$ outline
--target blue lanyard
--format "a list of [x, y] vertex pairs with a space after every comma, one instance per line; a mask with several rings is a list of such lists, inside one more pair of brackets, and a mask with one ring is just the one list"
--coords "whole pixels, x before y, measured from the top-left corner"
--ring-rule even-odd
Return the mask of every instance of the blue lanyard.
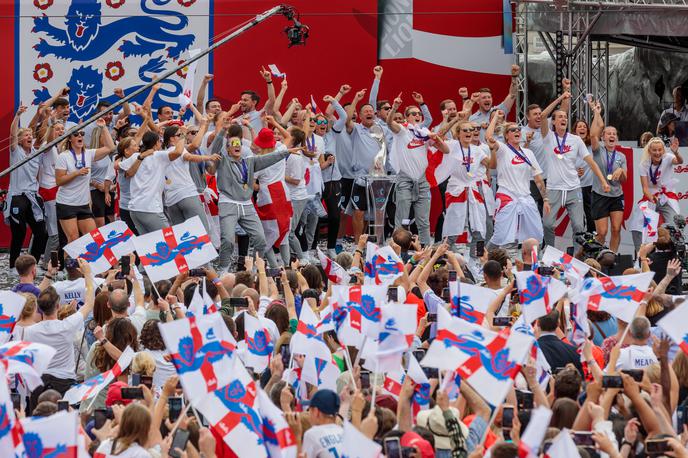
[[466, 156], [464, 152], [463, 148], [460, 142], [459, 145], [462, 153], [463, 163], [466, 168], [467, 172], [471, 173], [470, 172], [471, 164], [471, 154], [470, 143], [468, 146], [468, 156], [467, 154], [468, 161], [466, 161]]
[[237, 170], [238, 168], [241, 175], [242, 180], [242, 184], [247, 184], [248, 178], [248, 171], [245, 159], [241, 159], [241, 169], [237, 164]]
[[562, 138], [562, 142], [560, 144], [558, 135], [554, 131], [555, 138], [557, 145], [559, 153], [554, 152], [560, 156], [560, 158], [563, 158], [565, 144], [567, 137], [568, 132], [565, 132], [565, 133]]
[[306, 138], [306, 141], [307, 149], [310, 153], [311, 152], [315, 151], [315, 138], [314, 140], [315, 134], [310, 134], [312, 135], [308, 138]]
[[614, 149], [610, 160], [608, 149], [607, 151], [605, 147], [605, 149], [607, 160], [607, 172], [608, 174], [612, 174], [615, 160], [616, 152], [616, 150]]
[[530, 166], [532, 167], [532, 164], [525, 154], [521, 151], [520, 146], [518, 150], [511, 145], [507, 143], [508, 148], [513, 152], [526, 163]]
[[653, 172], [651, 159], [650, 161], [649, 170], [649, 172], [651, 181], [653, 185], [656, 185], [661, 165], [661, 160], [659, 165], [657, 165], [657, 167]]
[[85, 154], [83, 149], [82, 148], [81, 157], [81, 166], [79, 166], [79, 161], [78, 163], [77, 157], [75, 153], [71, 148], [70, 151], [73, 157], [76, 169], [78, 170], [85, 167]]

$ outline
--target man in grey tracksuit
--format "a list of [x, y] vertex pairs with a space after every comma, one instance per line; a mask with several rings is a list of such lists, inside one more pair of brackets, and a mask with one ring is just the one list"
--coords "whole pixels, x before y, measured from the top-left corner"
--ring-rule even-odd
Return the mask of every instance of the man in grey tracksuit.
[[220, 258], [220, 269], [227, 269], [230, 264], [234, 250], [235, 229], [238, 223], [249, 236], [256, 252], [268, 260], [269, 265], [274, 268], [278, 266], [276, 258], [272, 250], [266, 244], [263, 228], [251, 199], [255, 184], [254, 173], [270, 166], [287, 157], [290, 153], [284, 150], [263, 155], [241, 158], [241, 140], [238, 136], [227, 139], [226, 147], [223, 151], [223, 141], [226, 135], [226, 129], [222, 128], [217, 134], [210, 147], [211, 154], [218, 154], [222, 157], [217, 163], [217, 184], [219, 196], [219, 210], [221, 237]]

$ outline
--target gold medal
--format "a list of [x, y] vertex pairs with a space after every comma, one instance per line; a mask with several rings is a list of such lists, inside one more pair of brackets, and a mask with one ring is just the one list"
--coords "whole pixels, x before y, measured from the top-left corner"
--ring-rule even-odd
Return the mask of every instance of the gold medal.
[[243, 189], [246, 190], [248, 189], [248, 184], [246, 183], [243, 184]]
[[607, 180], [612, 180], [612, 174], [608, 174], [607, 176]]
[[172, 182], [170, 179], [166, 178], [165, 183], [168, 185], [170, 185]]

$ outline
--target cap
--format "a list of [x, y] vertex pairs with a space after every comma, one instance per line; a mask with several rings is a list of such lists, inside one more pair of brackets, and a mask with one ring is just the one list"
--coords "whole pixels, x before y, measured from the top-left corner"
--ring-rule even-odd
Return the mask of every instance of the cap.
[[[418, 414], [416, 419], [417, 425], [427, 428], [434, 436], [435, 442], [435, 450], [444, 449], [452, 450], [452, 446], [450, 438], [450, 434], [445, 421], [443, 413], [439, 406], [435, 405], [432, 409], [421, 410]], [[468, 437], [468, 429], [459, 419], [458, 423], [464, 437]], [[449, 407], [456, 419], [461, 418], [460, 413], [455, 407]]]
[[325, 415], [329, 415], [331, 416], [336, 415], [340, 407], [340, 398], [334, 391], [327, 389], [321, 389], [316, 392], [311, 399], [309, 404], [309, 408], [316, 408]]
[[671, 112], [667, 112], [662, 115], [660, 119], [660, 123], [659, 128], [662, 129], [672, 122], [675, 121], [679, 120], [678, 116], [675, 114]]
[[420, 435], [414, 432], [410, 431], [404, 434], [401, 438], [400, 442], [401, 446], [406, 447], [414, 447], [420, 454], [421, 458], [434, 458], [435, 454], [431, 444], [427, 440], [423, 439]]
[[267, 128], [262, 128], [254, 139], [254, 144], [261, 148], [271, 148], [275, 146], [276, 142], [273, 131]]
[[105, 402], [105, 406], [109, 407], [115, 404], [121, 404], [126, 405], [133, 401], [130, 399], [123, 399], [122, 396], [121, 389], [128, 386], [126, 383], [119, 381], [111, 384], [108, 389]]

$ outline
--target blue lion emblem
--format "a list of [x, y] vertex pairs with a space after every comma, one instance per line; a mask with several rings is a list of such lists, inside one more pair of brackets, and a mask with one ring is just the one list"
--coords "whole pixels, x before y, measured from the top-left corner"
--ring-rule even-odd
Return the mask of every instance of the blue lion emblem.
[[630, 302], [634, 299], [638, 292], [635, 286], [629, 286], [619, 285], [607, 291], [602, 292], [601, 296], [605, 298], [625, 300]]
[[79, 256], [87, 262], [93, 262], [100, 258], [106, 251], [121, 243], [125, 242], [131, 238], [131, 234], [127, 234], [126, 232], [118, 233], [115, 231], [111, 231], [102, 245], [99, 246], [96, 242], [92, 242], [86, 245], [85, 249], [87, 250]]
[[45, 450], [40, 435], [30, 432], [24, 434], [23, 439], [26, 455], [29, 458], [58, 458], [70, 456], [66, 444], [57, 444], [54, 450], [49, 452]]
[[[149, 55], [156, 51], [165, 49], [165, 44], [171, 42], [175, 44], [167, 48], [168, 57], [177, 56], [189, 49], [196, 37], [192, 34], [174, 34], [185, 29], [189, 23], [187, 17], [180, 13], [163, 9], [149, 9], [146, 0], [141, 0], [142, 15], [125, 17], [105, 25], [101, 24], [101, 3], [96, 0], [73, 0], [65, 17], [65, 28], [60, 28], [50, 24], [50, 18], [44, 15], [34, 18], [33, 33], [44, 33], [57, 44], [50, 44], [44, 39], [34, 46], [40, 57], [52, 55], [60, 59], [83, 62], [93, 60], [101, 56], [128, 34], [135, 34], [134, 41], [124, 40], [118, 49], [126, 57], [130, 55], [135, 56]], [[165, 6], [171, 0], [152, 0], [154, 5]], [[163, 20], [166, 15], [177, 21]]]
[[381, 311], [379, 307], [376, 307], [376, 303], [375, 298], [367, 294], [363, 294], [361, 297], [361, 304], [351, 301], [347, 302], [348, 307], [359, 312], [363, 317], [370, 321], [379, 322], [381, 318]]
[[420, 406], [424, 406], [429, 405], [430, 401], [430, 383], [422, 383], [421, 384], [417, 384], [414, 388], [413, 400], [416, 404]]
[[547, 292], [547, 280], [536, 274], [528, 278], [525, 289], [520, 292], [521, 303], [525, 305], [544, 298]]
[[245, 338], [247, 345], [247, 349], [252, 353], [259, 356], [267, 356], [271, 354], [274, 347], [269, 336], [264, 329], [256, 331], [253, 338], [252, 338], [246, 333]]
[[168, 244], [164, 241], [156, 243], [156, 253], [148, 253], [142, 256], [142, 259], [148, 260], [143, 264], [154, 266], [159, 266], [174, 260], [178, 256], [185, 256], [196, 250], [202, 249], [206, 241], [196, 236], [192, 236], [189, 232], [185, 232], [181, 237], [181, 242], [174, 248], [170, 248]]
[[364, 270], [365, 276], [371, 278], [375, 278], [377, 284], [381, 283], [381, 277], [386, 277], [400, 274], [404, 270], [404, 265], [395, 260], [391, 256], [385, 257], [374, 255], [371, 263], [365, 263]]
[[172, 362], [180, 375], [189, 372], [196, 371], [206, 364], [212, 364], [220, 360], [224, 357], [232, 358], [233, 350], [230, 343], [219, 341], [214, 341], [206, 343], [197, 349], [194, 346], [193, 339], [188, 336], [180, 339], [178, 345], [178, 353], [172, 355]]
[[214, 394], [231, 413], [235, 414], [236, 418], [236, 423], [241, 423], [250, 431], [256, 434], [259, 445], [263, 443], [263, 435], [261, 434], [263, 422], [257, 412], [252, 407], [254, 399], [247, 391], [245, 386], [238, 380], [235, 380], [222, 389], [214, 391]]
[[456, 316], [470, 323], [481, 323], [483, 315], [475, 310], [475, 307], [469, 302], [470, 298], [469, 296], [453, 296], [451, 301], [452, 315]]
[[499, 350], [493, 355], [491, 351], [483, 344], [485, 337], [481, 332], [477, 330], [469, 334], [456, 335], [446, 330], [439, 330], [437, 334], [437, 339], [444, 343], [446, 348], [454, 347], [467, 354], [472, 358], [475, 357], [479, 358], [482, 366], [493, 376], [499, 380], [505, 380], [510, 378], [512, 372], [517, 368], [517, 364], [508, 360], [509, 350], [506, 346]]
[[12, 316], [8, 316], [4, 314], [4, 308], [2, 304], [0, 304], [0, 333], [11, 333], [13, 329], [16, 322], [16, 318]]
[[279, 440], [278, 440], [276, 427], [273, 421], [268, 418], [263, 418], [263, 438], [267, 444], [279, 446]]

